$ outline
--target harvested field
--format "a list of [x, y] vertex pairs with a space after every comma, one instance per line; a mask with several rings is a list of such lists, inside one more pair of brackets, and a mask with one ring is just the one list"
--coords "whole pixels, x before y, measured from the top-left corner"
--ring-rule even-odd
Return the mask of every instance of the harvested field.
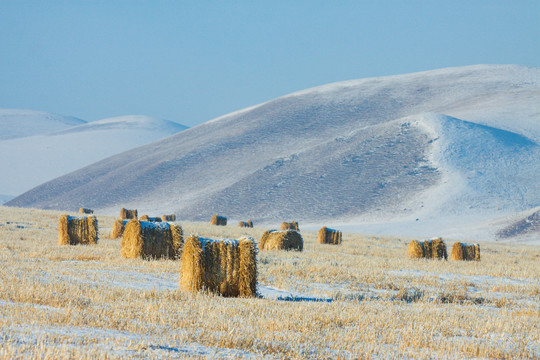
[[[178, 287], [181, 261], [168, 259], [149, 261], [122, 258], [119, 240], [102, 239], [94, 246], [59, 246], [57, 223], [63, 212], [0, 207], [0, 358], [123, 358], [318, 359], [394, 358], [437, 359], [538, 359], [540, 355], [539, 313], [540, 289], [539, 271], [540, 246], [481, 241], [482, 261], [435, 261], [428, 259], [411, 260], [404, 256], [411, 238], [374, 237], [345, 233], [347, 240], [339, 246], [326, 246], [322, 252], [315, 231], [303, 231], [304, 251], [262, 251], [258, 253], [258, 298], [221, 297], [209, 292], [189, 293]], [[212, 226], [207, 223], [182, 223], [185, 234], [197, 233], [210, 238], [239, 238], [246, 235], [260, 240], [263, 229]], [[110, 231], [116, 217], [97, 215], [101, 231]], [[458, 239], [445, 239], [449, 245]]]

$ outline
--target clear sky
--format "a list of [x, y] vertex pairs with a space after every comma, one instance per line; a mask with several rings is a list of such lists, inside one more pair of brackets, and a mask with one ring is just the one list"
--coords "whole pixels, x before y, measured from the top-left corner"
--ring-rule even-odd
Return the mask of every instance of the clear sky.
[[540, 67], [540, 0], [375, 1], [114, 1], [49, 1], [0, 0], [0, 107], [39, 110], [74, 116], [90, 121], [113, 116], [137, 114], [160, 117], [191, 126], [242, 108], [250, 106], [299, 90], [336, 81], [413, 72], [446, 67], [479, 64], [516, 64]]

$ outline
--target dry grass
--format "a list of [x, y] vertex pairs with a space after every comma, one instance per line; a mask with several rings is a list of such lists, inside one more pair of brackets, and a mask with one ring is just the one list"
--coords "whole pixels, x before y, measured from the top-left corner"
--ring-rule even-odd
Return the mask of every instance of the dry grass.
[[92, 209], [86, 208], [80, 208], [79, 210], [79, 214], [93, 214], [94, 211]]
[[[182, 262], [168, 259], [149, 261], [121, 258], [119, 241], [106, 239], [80, 253], [80, 247], [57, 245], [57, 222], [61, 212], [0, 207], [0, 358], [38, 358], [42, 359], [83, 358], [287, 358], [294, 359], [363, 358], [536, 359], [540, 357], [539, 311], [540, 295], [540, 247], [499, 243], [482, 243], [482, 261], [433, 261], [428, 259], [410, 260], [404, 256], [410, 239], [365, 236], [346, 233], [347, 241], [338, 247], [326, 246], [322, 252], [315, 232], [303, 231], [304, 252], [263, 251], [258, 254], [258, 282], [260, 286], [272, 287], [299, 294], [295, 301], [283, 301], [267, 298], [227, 298], [204, 292], [191, 293], [178, 289], [179, 273]], [[263, 229], [212, 226], [202, 223], [181, 223], [185, 233], [217, 238], [261, 237]], [[112, 228], [115, 218], [97, 215], [101, 233]], [[311, 297], [329, 301], [301, 301]]]

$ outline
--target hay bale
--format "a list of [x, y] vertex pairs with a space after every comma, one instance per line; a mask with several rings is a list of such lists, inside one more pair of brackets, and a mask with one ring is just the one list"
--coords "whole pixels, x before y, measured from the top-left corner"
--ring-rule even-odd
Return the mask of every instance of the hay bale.
[[211, 225], [226, 226], [227, 224], [227, 218], [222, 216], [218, 216], [217, 214], [214, 214], [211, 219], [210, 223]]
[[97, 244], [98, 238], [98, 223], [95, 216], [81, 217], [74, 217], [67, 215], [62, 215], [59, 220], [59, 245], [95, 244]]
[[171, 222], [176, 221], [176, 216], [175, 214], [172, 214], [168, 215], [162, 215], [161, 220], [165, 222]]
[[337, 245], [341, 244], [342, 238], [342, 232], [338, 230], [328, 229], [330, 228], [324, 227], [319, 230], [317, 239], [319, 244], [332, 244]]
[[476, 261], [480, 261], [480, 248], [479, 244], [469, 244], [458, 242], [454, 243], [450, 257], [450, 260], [459, 260]]
[[181, 250], [183, 234], [181, 227], [179, 225], [162, 222], [147, 222], [134, 219], [126, 223], [121, 244], [121, 253], [122, 257], [129, 258], [158, 259], [162, 258], [177, 259]]
[[154, 222], [162, 222], [162, 219], [158, 217], [150, 217], [147, 215], [142, 215], [139, 220], [141, 221]]
[[433, 258], [440, 259], [444, 258], [446, 261], [448, 258], [446, 246], [442, 238], [432, 238], [432, 239], [421, 242], [417, 240], [412, 240], [409, 244], [407, 254], [409, 258]]
[[123, 234], [125, 227], [125, 226], [129, 221], [130, 220], [117, 219], [114, 223], [112, 229], [110, 237], [111, 239], [115, 239], [120, 238]]
[[277, 231], [279, 230], [270, 230], [264, 232], [259, 243], [259, 249], [264, 250], [290, 250], [303, 251], [303, 240], [301, 235], [297, 231], [293, 230]]
[[183, 248], [179, 285], [184, 290], [193, 292], [205, 289], [229, 297], [256, 297], [257, 272], [256, 261], [257, 251], [254, 240], [248, 237], [236, 240], [228, 239], [217, 240], [200, 238], [193, 234], [186, 241]]
[[131, 210], [127, 210], [129, 209], [122, 208], [120, 212], [120, 218], [123, 219], [136, 219], [138, 218], [138, 214], [137, 209]]
[[280, 227], [280, 230], [291, 230], [300, 231], [298, 223], [295, 221], [293, 221], [289, 223], [287, 222], [283, 222]]
[[445, 244], [442, 238], [436, 237], [438, 238], [433, 238], [429, 240], [424, 240], [424, 250], [425, 254], [424, 257], [429, 258], [436, 258], [440, 259], [444, 258], [446, 261], [448, 258], [447, 249]]
[[95, 212], [91, 209], [87, 208], [80, 208], [79, 210], [79, 214], [92, 214]]
[[239, 227], [246, 227], [253, 228], [253, 222], [250, 220], [246, 221], [240, 221], [238, 224]]
[[424, 254], [423, 247], [421, 242], [417, 240], [413, 240], [408, 244], [407, 255], [408, 257], [414, 259], [423, 258]]

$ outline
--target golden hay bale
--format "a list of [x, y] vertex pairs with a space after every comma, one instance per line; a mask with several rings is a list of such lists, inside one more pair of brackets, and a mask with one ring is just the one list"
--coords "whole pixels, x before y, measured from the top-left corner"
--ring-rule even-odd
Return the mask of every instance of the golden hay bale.
[[413, 240], [409, 243], [407, 251], [407, 256], [412, 259], [423, 258], [424, 254], [422, 243], [417, 240]]
[[446, 246], [444, 242], [441, 238], [435, 238], [421, 242], [416, 240], [412, 240], [409, 244], [407, 254], [409, 258], [434, 258], [447, 260], [448, 258]]
[[342, 238], [342, 232], [338, 230], [328, 229], [330, 228], [324, 227], [319, 230], [317, 239], [319, 244], [332, 244], [337, 245], [341, 244]]
[[117, 219], [114, 223], [112, 229], [110, 238], [112, 239], [116, 239], [122, 236], [125, 228], [125, 226], [129, 221], [130, 220]]
[[454, 243], [450, 257], [450, 260], [461, 260], [476, 261], [480, 261], [480, 248], [479, 244], [469, 244], [458, 242]]
[[80, 208], [79, 210], [79, 214], [93, 214], [94, 211], [92, 209], [86, 208]]
[[429, 258], [437, 258], [439, 259], [444, 258], [446, 261], [448, 258], [447, 249], [445, 244], [442, 238], [437, 237], [423, 242], [424, 246], [424, 257]]
[[289, 223], [287, 222], [283, 222], [281, 225], [280, 230], [291, 230], [300, 231], [298, 223], [295, 221], [293, 221]]
[[217, 214], [214, 214], [211, 219], [210, 224], [213, 225], [226, 226], [227, 224], [227, 218], [222, 216], [218, 216]]
[[259, 249], [264, 250], [290, 250], [303, 251], [303, 240], [301, 235], [297, 231], [293, 230], [277, 231], [279, 230], [270, 230], [264, 232], [259, 243]]
[[138, 214], [137, 209], [131, 210], [127, 210], [129, 209], [122, 208], [120, 212], [120, 218], [123, 219], [136, 219], [138, 218]]
[[226, 239], [217, 240], [200, 238], [192, 234], [185, 242], [183, 249], [179, 284], [182, 289], [193, 292], [205, 289], [229, 297], [256, 297], [257, 272], [256, 259], [257, 251], [254, 240], [248, 237], [236, 240]]
[[176, 221], [176, 216], [175, 214], [172, 214], [168, 215], [162, 215], [161, 220], [165, 222], [171, 222]]
[[95, 216], [81, 217], [74, 217], [67, 215], [62, 215], [59, 220], [59, 245], [93, 244], [97, 244], [98, 238], [98, 223]]
[[142, 215], [139, 219], [140, 221], [157, 222], [162, 222], [162, 219], [158, 217], [150, 217], [147, 215]]
[[240, 221], [238, 224], [239, 227], [246, 227], [253, 228], [253, 222], [250, 220], [246, 221]]
[[121, 257], [130, 258], [157, 259], [161, 258], [176, 259], [181, 251], [183, 233], [181, 227], [175, 224], [162, 222], [147, 222], [134, 219], [126, 223], [121, 244]]

